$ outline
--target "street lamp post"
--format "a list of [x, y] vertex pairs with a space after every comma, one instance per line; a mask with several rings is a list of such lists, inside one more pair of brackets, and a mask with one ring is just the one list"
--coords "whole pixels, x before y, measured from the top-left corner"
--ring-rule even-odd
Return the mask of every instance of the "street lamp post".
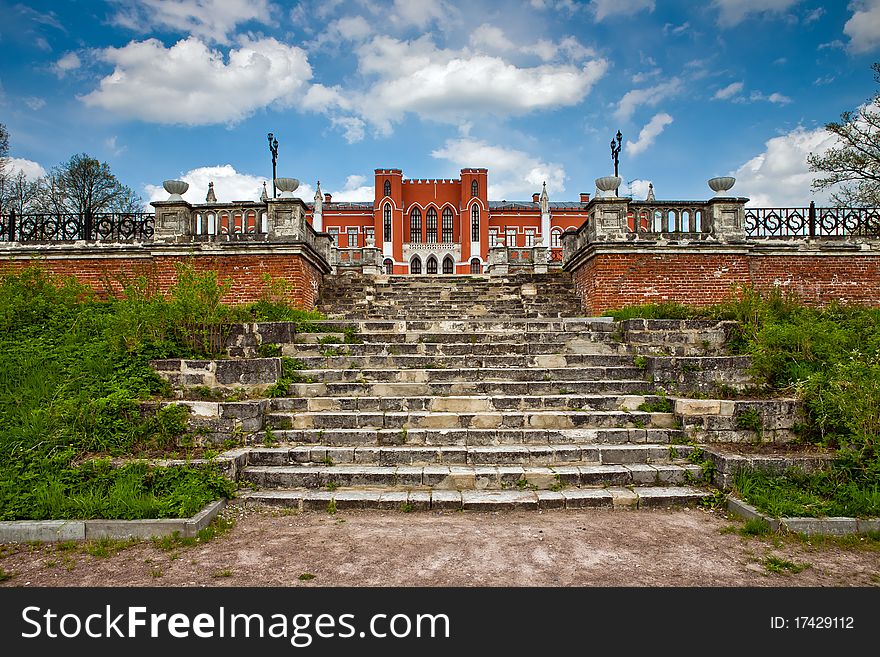
[[275, 182], [276, 177], [276, 169], [278, 149], [278, 140], [274, 138], [273, 133], [268, 133], [268, 138], [269, 148], [272, 155], [272, 168], [273, 190], [273, 198], [277, 198], [277, 190]]
[[[622, 135], [618, 129], [616, 136], [616, 139], [613, 138], [610, 143], [611, 150], [614, 167], [614, 176], [617, 178], [618, 174], [619, 154], [621, 149]], [[615, 191], [615, 196], [619, 196], [619, 187]]]

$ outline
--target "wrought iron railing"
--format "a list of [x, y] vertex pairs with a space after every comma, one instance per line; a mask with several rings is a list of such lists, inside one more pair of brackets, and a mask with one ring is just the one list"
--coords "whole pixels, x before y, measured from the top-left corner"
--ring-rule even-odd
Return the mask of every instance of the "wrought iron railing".
[[766, 238], [817, 237], [880, 236], [880, 208], [826, 207], [818, 209], [812, 201], [809, 207], [793, 208], [745, 208], [744, 226], [747, 237], [762, 239]]
[[57, 241], [74, 241], [78, 240], [99, 241], [139, 241], [152, 239], [154, 232], [154, 213], [34, 213], [18, 214], [13, 211], [7, 214], [0, 215], [0, 241], [8, 242]]

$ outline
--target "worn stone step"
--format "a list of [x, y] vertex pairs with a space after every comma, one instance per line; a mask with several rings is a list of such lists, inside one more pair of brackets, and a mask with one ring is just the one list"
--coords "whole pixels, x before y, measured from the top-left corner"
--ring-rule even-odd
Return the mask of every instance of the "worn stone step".
[[442, 445], [438, 446], [347, 446], [341, 447], [325, 444], [276, 447], [253, 447], [248, 450], [248, 464], [254, 466], [280, 466], [296, 464], [429, 465], [557, 465], [588, 463], [607, 465], [636, 464], [668, 465], [674, 460], [683, 458], [694, 449], [688, 445], [642, 444], [569, 443], [571, 444], [465, 446]]
[[382, 446], [405, 445], [454, 446], [529, 445], [600, 444], [640, 444], [647, 443], [667, 445], [674, 442], [681, 443], [685, 438], [681, 429], [650, 428], [595, 428], [561, 429], [508, 428], [494, 429], [329, 429], [277, 429], [270, 432], [261, 431], [252, 435], [252, 444], [257, 445], [270, 443], [297, 444], [318, 444], [334, 446]]
[[261, 488], [302, 488], [313, 489], [341, 487], [425, 488], [451, 490], [498, 490], [530, 488], [547, 490], [593, 486], [618, 486], [680, 484], [700, 480], [702, 469], [692, 464], [661, 464], [644, 464], [614, 465], [592, 464], [539, 466], [535, 465], [442, 465], [378, 466], [349, 464], [331, 465], [246, 466], [239, 471], [241, 479]]
[[[271, 412], [285, 412], [298, 411], [317, 412], [324, 411], [403, 412], [421, 411], [471, 413], [478, 412], [552, 409], [565, 410], [593, 410], [597, 411], [636, 410], [643, 404], [656, 405], [661, 403], [661, 397], [654, 395], [587, 395], [565, 394], [533, 396], [524, 395], [510, 396], [495, 395], [409, 396], [394, 397], [390, 396], [320, 397], [290, 397], [273, 399], [270, 404]], [[672, 411], [672, 402], [668, 401], [669, 410]]]
[[644, 371], [634, 367], [574, 367], [560, 368], [538, 367], [483, 367], [415, 368], [411, 369], [389, 368], [339, 369], [338, 366], [325, 369], [308, 369], [298, 372], [299, 383], [358, 382], [362, 383], [383, 382], [417, 383], [493, 381], [603, 381], [630, 380], [642, 378]]
[[657, 386], [644, 380], [621, 380], [573, 381], [476, 381], [409, 383], [392, 382], [376, 383], [343, 382], [291, 384], [289, 395], [299, 397], [370, 397], [383, 396], [392, 397], [434, 395], [438, 396], [461, 395], [548, 395], [571, 394], [580, 395], [603, 394], [651, 394]]
[[364, 428], [387, 429], [452, 428], [490, 429], [495, 428], [532, 428], [555, 429], [612, 427], [621, 428], [677, 428], [673, 413], [653, 413], [638, 411], [585, 411], [553, 410], [549, 411], [505, 411], [483, 412], [431, 412], [427, 411], [383, 412], [333, 411], [318, 412], [271, 413], [266, 416], [266, 425], [272, 429], [297, 429]]
[[452, 356], [485, 357], [490, 356], [544, 356], [547, 362], [558, 361], [565, 364], [590, 364], [599, 366], [620, 365], [633, 365], [632, 355], [596, 353], [597, 343], [576, 338], [559, 342], [540, 341], [536, 342], [468, 342], [458, 334], [456, 342], [431, 343], [419, 341], [392, 343], [382, 340], [372, 341], [366, 340], [360, 344], [330, 343], [289, 344], [282, 347], [282, 355], [300, 358], [307, 357], [319, 357], [326, 354], [354, 357], [384, 357], [388, 358]]
[[592, 369], [592, 374], [605, 379], [604, 373], [598, 370], [602, 368], [613, 369], [613, 376], [633, 378], [643, 375], [644, 371], [634, 366], [630, 357], [628, 365], [616, 365], [610, 366], [598, 365], [585, 354], [507, 355], [391, 355], [357, 356], [347, 355], [345, 347], [339, 349], [326, 349], [323, 356], [296, 355], [296, 357], [306, 370], [333, 369], [356, 369], [365, 370], [388, 369], [414, 370], [427, 369], [450, 369], [466, 367], [474, 369], [513, 368], [549, 369], [570, 368]]
[[334, 491], [317, 491], [304, 489], [255, 491], [245, 492], [240, 497], [246, 504], [278, 506], [305, 511], [338, 511], [362, 509], [413, 511], [457, 511], [461, 510], [492, 511], [603, 508], [639, 509], [695, 506], [712, 495], [709, 490], [688, 486], [637, 486], [630, 488], [621, 487], [564, 489], [557, 491], [543, 490], [505, 491], [483, 490], [436, 490], [338, 489]]

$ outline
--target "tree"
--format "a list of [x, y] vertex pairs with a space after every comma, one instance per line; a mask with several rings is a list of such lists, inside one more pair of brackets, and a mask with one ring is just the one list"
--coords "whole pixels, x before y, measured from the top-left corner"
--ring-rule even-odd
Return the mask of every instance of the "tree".
[[9, 145], [8, 132], [4, 124], [0, 123], [0, 212], [5, 211], [7, 199], [9, 193], [8, 188], [9, 183], [7, 174]]
[[57, 165], [46, 178], [41, 196], [40, 204], [47, 211], [63, 211], [80, 214], [106, 212], [138, 212], [143, 210], [144, 203], [142, 198], [133, 190], [120, 182], [112, 172], [106, 162], [100, 162], [84, 153], [72, 156], [67, 162]]
[[[841, 114], [841, 121], [826, 124], [825, 129], [837, 137], [839, 145], [833, 147], [821, 154], [810, 154], [807, 160], [810, 170], [825, 174], [812, 182], [812, 190], [817, 191], [834, 188], [831, 198], [837, 206], [880, 206], [880, 91], [870, 101], [853, 112], [846, 111]], [[875, 81], [880, 83], [880, 62], [875, 62], [872, 66]]]

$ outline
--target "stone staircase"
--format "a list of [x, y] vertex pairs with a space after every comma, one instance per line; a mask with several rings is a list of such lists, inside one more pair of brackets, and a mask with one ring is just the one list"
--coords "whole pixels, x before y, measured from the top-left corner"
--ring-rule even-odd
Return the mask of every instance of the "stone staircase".
[[[531, 509], [692, 505], [715, 494], [692, 442], [756, 440], [755, 416], [764, 423], [764, 440], [788, 440], [798, 417], [792, 400], [723, 401], [717, 391], [743, 390], [749, 385], [748, 360], [723, 352], [730, 322], [641, 320], [577, 317], [569, 281], [557, 274], [493, 280], [479, 277], [416, 277], [391, 290], [386, 276], [373, 281], [354, 276], [348, 307], [341, 298], [342, 278], [328, 281], [320, 307], [346, 317], [314, 323], [318, 333], [297, 333], [295, 325], [283, 322], [239, 325], [226, 340], [229, 358], [210, 361], [179, 359], [153, 362], [156, 369], [185, 395], [187, 387], [244, 388], [251, 394], [244, 401], [182, 401], [193, 408], [193, 421], [206, 441], [244, 440], [247, 445], [221, 455], [231, 474], [249, 488], [242, 496], [249, 502], [318, 510], [353, 508], [403, 509]], [[546, 300], [529, 305], [521, 300], [525, 286], [554, 291]], [[465, 308], [478, 287], [482, 306], [506, 313], [494, 318]], [[369, 302], [358, 304], [358, 294], [372, 288]], [[740, 417], [748, 415], [751, 429], [743, 429]], [[375, 312], [384, 315], [377, 319], [356, 317]]]
[[519, 273], [501, 277], [482, 275], [366, 276], [355, 274], [326, 276], [321, 287], [319, 309], [330, 317], [355, 319], [376, 318], [389, 319], [508, 318], [576, 317], [581, 314], [580, 302], [568, 273], [560, 271], [548, 274]]

